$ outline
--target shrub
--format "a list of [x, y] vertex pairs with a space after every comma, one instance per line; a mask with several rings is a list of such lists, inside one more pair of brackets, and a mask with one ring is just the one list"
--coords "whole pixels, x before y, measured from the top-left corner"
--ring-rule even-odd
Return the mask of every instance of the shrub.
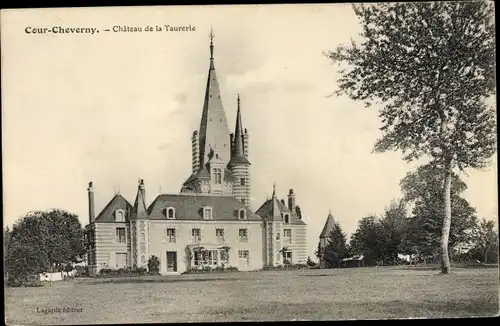
[[154, 275], [159, 275], [160, 267], [160, 261], [158, 257], [154, 255], [153, 255], [149, 258], [148, 263], [148, 268], [149, 274]]
[[8, 278], [7, 282], [7, 286], [12, 287], [38, 287], [43, 286], [40, 280], [40, 279], [39, 275], [31, 274], [18, 274], [14, 275], [9, 275]]
[[311, 267], [316, 265], [317, 264], [313, 261], [312, 261], [311, 257], [308, 257], [307, 261], [307, 265]]
[[308, 265], [306, 264], [284, 264], [282, 265], [275, 265], [277, 266], [271, 265], [265, 265], [262, 270], [266, 271], [273, 270], [288, 270], [299, 269], [308, 268]]
[[228, 272], [235, 272], [240, 271], [235, 267], [229, 266], [225, 266], [221, 265], [223, 266], [218, 266], [214, 268], [210, 266], [196, 267], [192, 267], [183, 273], [181, 274], [198, 274], [207, 273]]
[[111, 276], [113, 273], [113, 271], [109, 268], [104, 268], [99, 271], [99, 276]]
[[76, 271], [76, 275], [74, 275], [78, 277], [85, 276], [89, 276], [89, 270], [88, 266], [77, 266], [75, 267]]

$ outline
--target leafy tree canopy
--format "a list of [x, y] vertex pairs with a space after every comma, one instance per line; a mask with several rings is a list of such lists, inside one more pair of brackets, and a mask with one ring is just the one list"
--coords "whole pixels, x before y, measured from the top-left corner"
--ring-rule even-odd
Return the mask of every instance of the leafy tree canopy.
[[364, 254], [366, 264], [370, 265], [375, 263], [378, 261], [383, 259], [384, 253], [384, 239], [385, 237], [383, 228], [378, 218], [374, 216], [363, 217], [358, 223], [358, 226], [356, 230], [351, 236], [350, 244], [351, 252], [358, 255]]
[[[405, 201], [414, 204], [411, 218], [408, 222], [408, 230], [403, 243], [403, 251], [409, 254], [418, 254], [424, 256], [436, 256], [439, 249], [441, 232], [443, 225], [444, 208], [443, 204], [444, 200], [442, 191], [444, 182], [443, 174], [436, 171], [437, 167], [429, 164], [419, 167], [416, 171], [408, 173], [400, 182]], [[451, 247], [470, 240], [470, 233], [474, 228], [477, 222], [476, 211], [461, 195], [466, 190], [467, 186], [457, 174], [452, 174], [451, 185], [451, 213], [453, 217], [451, 221], [449, 244]]]
[[375, 144], [376, 151], [402, 149], [405, 160], [412, 160], [426, 154], [445, 167], [448, 163], [463, 169], [468, 167], [477, 168], [485, 166], [496, 149], [495, 111], [485, 103], [485, 99], [495, 93], [495, 32], [493, 3], [483, 1], [460, 2], [385, 3], [352, 5], [362, 27], [361, 42], [352, 42], [350, 46], [339, 46], [336, 50], [325, 53], [334, 62], [348, 65], [341, 70], [337, 94], [346, 94], [353, 99], [364, 101], [367, 106], [376, 103], [382, 104], [379, 115], [383, 123], [383, 137]]
[[429, 157], [435, 166], [441, 168], [445, 180], [443, 190], [443, 222], [441, 242], [442, 273], [447, 274], [450, 268], [448, 250], [451, 222], [450, 180], [453, 169], [480, 168], [487, 166], [496, 149], [496, 125], [494, 108], [486, 104], [487, 98], [494, 94], [496, 89], [495, 70], [495, 20], [493, 3], [484, 1], [466, 1], [462, 2], [434, 2], [384, 3], [352, 5], [362, 27], [361, 42], [352, 41], [350, 46], [340, 46], [326, 54], [333, 62], [345, 64], [340, 73], [338, 94], [345, 94], [355, 100], [364, 101], [367, 107], [374, 103], [380, 104], [379, 116], [382, 121], [382, 137], [375, 143], [375, 151], [401, 150], [405, 160], [410, 161], [424, 156]]
[[347, 241], [347, 237], [343, 230], [338, 222], [336, 222], [335, 226], [332, 230], [329, 235], [328, 244], [322, 252], [322, 257], [327, 264], [328, 267], [340, 267], [343, 259], [347, 257], [349, 253], [348, 254]]
[[85, 253], [83, 230], [77, 216], [64, 210], [54, 209], [55, 210], [30, 212], [15, 223], [10, 234], [10, 238], [6, 255], [6, 267], [11, 271], [15, 273], [24, 272], [36, 273], [47, 271], [52, 266], [60, 267], [75, 261]]

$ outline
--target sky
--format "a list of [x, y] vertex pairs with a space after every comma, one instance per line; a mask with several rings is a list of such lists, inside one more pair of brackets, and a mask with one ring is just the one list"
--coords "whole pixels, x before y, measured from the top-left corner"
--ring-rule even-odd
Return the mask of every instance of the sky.
[[[399, 181], [420, 163], [406, 164], [398, 151], [372, 155], [373, 144], [381, 135], [377, 108], [368, 108], [345, 97], [330, 96], [336, 89], [337, 70], [322, 53], [348, 42], [359, 33], [359, 26], [350, 5], [289, 5], [243, 6], [96, 8], [2, 11], [2, 110], [4, 225], [10, 225], [28, 211], [58, 208], [77, 214], [84, 225], [88, 223], [87, 185], [92, 180], [96, 189], [96, 208], [99, 213], [117, 190], [132, 203], [135, 198], [138, 179], [144, 179], [149, 204], [160, 193], [177, 193], [191, 171], [191, 134], [199, 127], [209, 61], [209, 32], [213, 27], [215, 64], [230, 128], [234, 128], [236, 116], [236, 97], [240, 93], [243, 124], [249, 133], [249, 158], [252, 163], [252, 207], [255, 211], [271, 195], [274, 183], [279, 198], [285, 199], [289, 189], [293, 188], [308, 227], [308, 253], [312, 258], [329, 211], [349, 235], [355, 232], [359, 219], [370, 214], [381, 214], [392, 199], [401, 197]], [[480, 217], [497, 220], [497, 156], [485, 171], [470, 171], [463, 177], [468, 186], [465, 196], [476, 209]], [[27, 26], [34, 27], [95, 27], [101, 31], [95, 34], [25, 34]], [[196, 27], [192, 32], [104, 32], [115, 26], [144, 27], [159, 25]]]

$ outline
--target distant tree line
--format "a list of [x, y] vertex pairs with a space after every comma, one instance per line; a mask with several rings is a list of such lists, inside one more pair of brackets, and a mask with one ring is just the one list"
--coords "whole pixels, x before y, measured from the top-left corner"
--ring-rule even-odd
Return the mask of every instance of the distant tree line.
[[[440, 259], [440, 243], [442, 226], [443, 194], [443, 174], [435, 173], [433, 165], [425, 165], [412, 172], [408, 173], [400, 183], [403, 194], [403, 198], [391, 202], [380, 217], [374, 216], [366, 216], [359, 221], [357, 229], [352, 235], [348, 244], [347, 238], [338, 222], [329, 237], [329, 245], [322, 251], [322, 258], [328, 263], [329, 267], [340, 267], [343, 258], [364, 255], [364, 265], [390, 265], [403, 263], [402, 256], [409, 257], [409, 263], [438, 263]], [[479, 218], [475, 210], [462, 195], [468, 186], [454, 173], [452, 179], [451, 195], [452, 215], [449, 244], [451, 260], [458, 264], [493, 264], [498, 263], [499, 255], [499, 245], [498, 234], [494, 221]], [[412, 207], [409, 213], [407, 207]]]

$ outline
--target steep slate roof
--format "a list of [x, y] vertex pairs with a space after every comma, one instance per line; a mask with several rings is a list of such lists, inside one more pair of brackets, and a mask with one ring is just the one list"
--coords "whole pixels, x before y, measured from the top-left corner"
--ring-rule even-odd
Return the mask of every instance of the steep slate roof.
[[240, 98], [238, 93], [237, 104], [237, 116], [234, 137], [234, 143], [233, 150], [231, 154], [231, 160], [229, 161], [228, 166], [232, 166], [240, 164], [250, 164], [249, 160], [244, 156], [243, 145], [243, 131], [241, 115], [240, 104]]
[[328, 237], [330, 233], [335, 227], [335, 222], [333, 217], [331, 213], [329, 213], [327, 220], [321, 233], [319, 237], [321, 238], [326, 237]]
[[199, 132], [200, 165], [203, 166], [208, 160], [209, 149], [218, 146], [219, 153], [224, 161], [228, 162], [230, 158], [230, 146], [229, 129], [227, 120], [221, 98], [219, 85], [216, 73], [213, 54], [214, 47], [213, 44], [213, 34], [211, 31], [210, 52], [210, 62], [207, 80], [206, 89]]
[[284, 221], [280, 214], [286, 212], [290, 214], [290, 224], [301, 225], [305, 225], [305, 222], [298, 218], [296, 212], [291, 212], [288, 207], [279, 201], [276, 197], [274, 191], [272, 198], [266, 201], [255, 213], [260, 216], [265, 220]]
[[212, 212], [213, 220], [228, 221], [240, 221], [237, 214], [239, 209], [245, 209], [246, 213], [246, 220], [253, 221], [261, 221], [260, 217], [251, 211], [235, 198], [231, 196], [215, 196], [191, 194], [162, 194], [155, 199], [148, 209], [149, 218], [152, 220], [166, 220], [164, 213], [165, 207], [174, 207], [176, 216], [175, 220], [203, 220], [203, 215], [202, 208], [208, 206], [212, 206]]
[[133, 209], [132, 205], [121, 195], [117, 193], [110, 201], [100, 213], [95, 220], [96, 223], [114, 223], [115, 221], [114, 212], [119, 209], [123, 209], [125, 212], [125, 221], [128, 222], [130, 213]]
[[131, 220], [140, 219], [144, 219], [148, 218], [147, 214], [147, 210], [146, 199], [144, 182], [141, 178], [138, 188], [138, 191], [136, 197], [133, 208], [130, 218]]

